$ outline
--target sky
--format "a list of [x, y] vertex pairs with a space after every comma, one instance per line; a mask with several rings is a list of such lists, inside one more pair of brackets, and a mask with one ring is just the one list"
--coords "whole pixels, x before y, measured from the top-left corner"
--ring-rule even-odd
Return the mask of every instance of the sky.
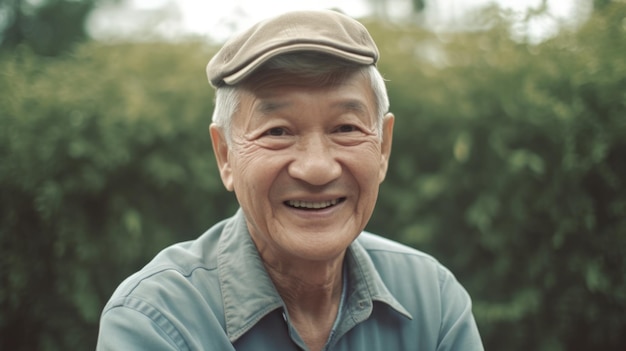
[[[93, 13], [88, 22], [88, 28], [92, 35], [99, 39], [122, 38], [126, 37], [175, 39], [190, 35], [202, 37], [218, 42], [223, 41], [233, 34], [244, 29], [258, 21], [291, 10], [336, 8], [353, 17], [363, 17], [371, 14], [371, 1], [365, 0], [176, 0], [123, 0], [121, 4], [104, 6]], [[440, 31], [445, 30], [458, 29], [459, 25], [464, 23], [473, 10], [495, 3], [504, 9], [510, 10], [515, 18], [521, 21], [529, 9], [539, 7], [543, 0], [426, 0], [426, 10], [424, 14], [424, 23], [431, 29]], [[548, 9], [546, 14], [533, 20], [527, 25], [518, 26], [519, 35], [532, 37], [536, 41], [540, 41], [555, 34], [560, 26], [574, 26], [584, 21], [591, 11], [591, 0], [546, 0]], [[409, 9], [410, 0], [387, 0], [390, 18], [399, 18]]]

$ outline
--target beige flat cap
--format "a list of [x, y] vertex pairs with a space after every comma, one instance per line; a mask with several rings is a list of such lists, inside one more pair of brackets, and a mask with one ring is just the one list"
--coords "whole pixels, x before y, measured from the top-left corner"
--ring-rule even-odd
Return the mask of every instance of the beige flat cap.
[[210, 83], [215, 87], [223, 85], [235, 85], [246, 77], [265, 62], [278, 55], [299, 51], [311, 51], [329, 54], [362, 65], [377, 64], [379, 53], [377, 47], [367, 30], [360, 22], [338, 12], [328, 10], [326, 11], [302, 11], [290, 12], [258, 23], [246, 31], [228, 40], [207, 65], [206, 71]]

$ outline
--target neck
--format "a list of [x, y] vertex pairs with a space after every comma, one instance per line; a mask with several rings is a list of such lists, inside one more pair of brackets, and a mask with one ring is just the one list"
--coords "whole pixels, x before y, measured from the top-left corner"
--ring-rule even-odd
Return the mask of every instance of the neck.
[[[287, 264], [272, 265], [271, 263], [265, 263], [266, 268], [278, 291], [286, 302], [299, 302], [298, 304], [306, 305], [306, 301], [311, 300], [315, 300], [318, 302], [331, 301], [339, 298], [341, 294], [342, 282], [342, 277], [343, 255], [332, 262], [316, 263], [304, 263], [299, 266], [293, 263]], [[316, 305], [316, 309], [320, 306]]]
[[342, 291], [343, 255], [331, 261], [327, 262], [309, 262], [298, 264], [273, 264], [269, 262], [265, 262], [266, 269], [285, 303], [292, 323], [311, 350], [322, 349], [326, 342], [338, 313]]

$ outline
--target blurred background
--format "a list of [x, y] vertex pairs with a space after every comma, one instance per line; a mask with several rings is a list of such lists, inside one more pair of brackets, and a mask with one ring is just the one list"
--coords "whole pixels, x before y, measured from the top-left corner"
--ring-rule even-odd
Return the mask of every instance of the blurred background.
[[236, 209], [235, 197], [224, 190], [214, 163], [208, 132], [214, 96], [203, 68], [225, 38], [261, 18], [297, 8], [335, 8], [360, 19], [370, 30], [383, 54], [379, 66], [388, 83], [392, 109], [397, 118], [391, 164], [369, 230], [430, 253], [451, 269], [473, 297], [475, 315], [487, 350], [626, 350], [626, 2], [622, 0], [465, 1], [459, 0], [368, 0], [300, 2], [207, 1], [73, 0], [1, 0], [0, 11], [0, 350], [86, 350], [95, 348], [100, 311], [117, 285], [169, 244], [194, 238]]

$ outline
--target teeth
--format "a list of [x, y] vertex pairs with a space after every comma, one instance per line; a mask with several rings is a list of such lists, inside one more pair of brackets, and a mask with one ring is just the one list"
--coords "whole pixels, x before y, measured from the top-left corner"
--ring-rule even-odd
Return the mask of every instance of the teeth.
[[294, 200], [289, 200], [288, 203], [289, 205], [297, 208], [318, 209], [324, 208], [337, 204], [338, 201], [339, 200], [335, 199], [333, 200], [318, 202], [313, 202]]

